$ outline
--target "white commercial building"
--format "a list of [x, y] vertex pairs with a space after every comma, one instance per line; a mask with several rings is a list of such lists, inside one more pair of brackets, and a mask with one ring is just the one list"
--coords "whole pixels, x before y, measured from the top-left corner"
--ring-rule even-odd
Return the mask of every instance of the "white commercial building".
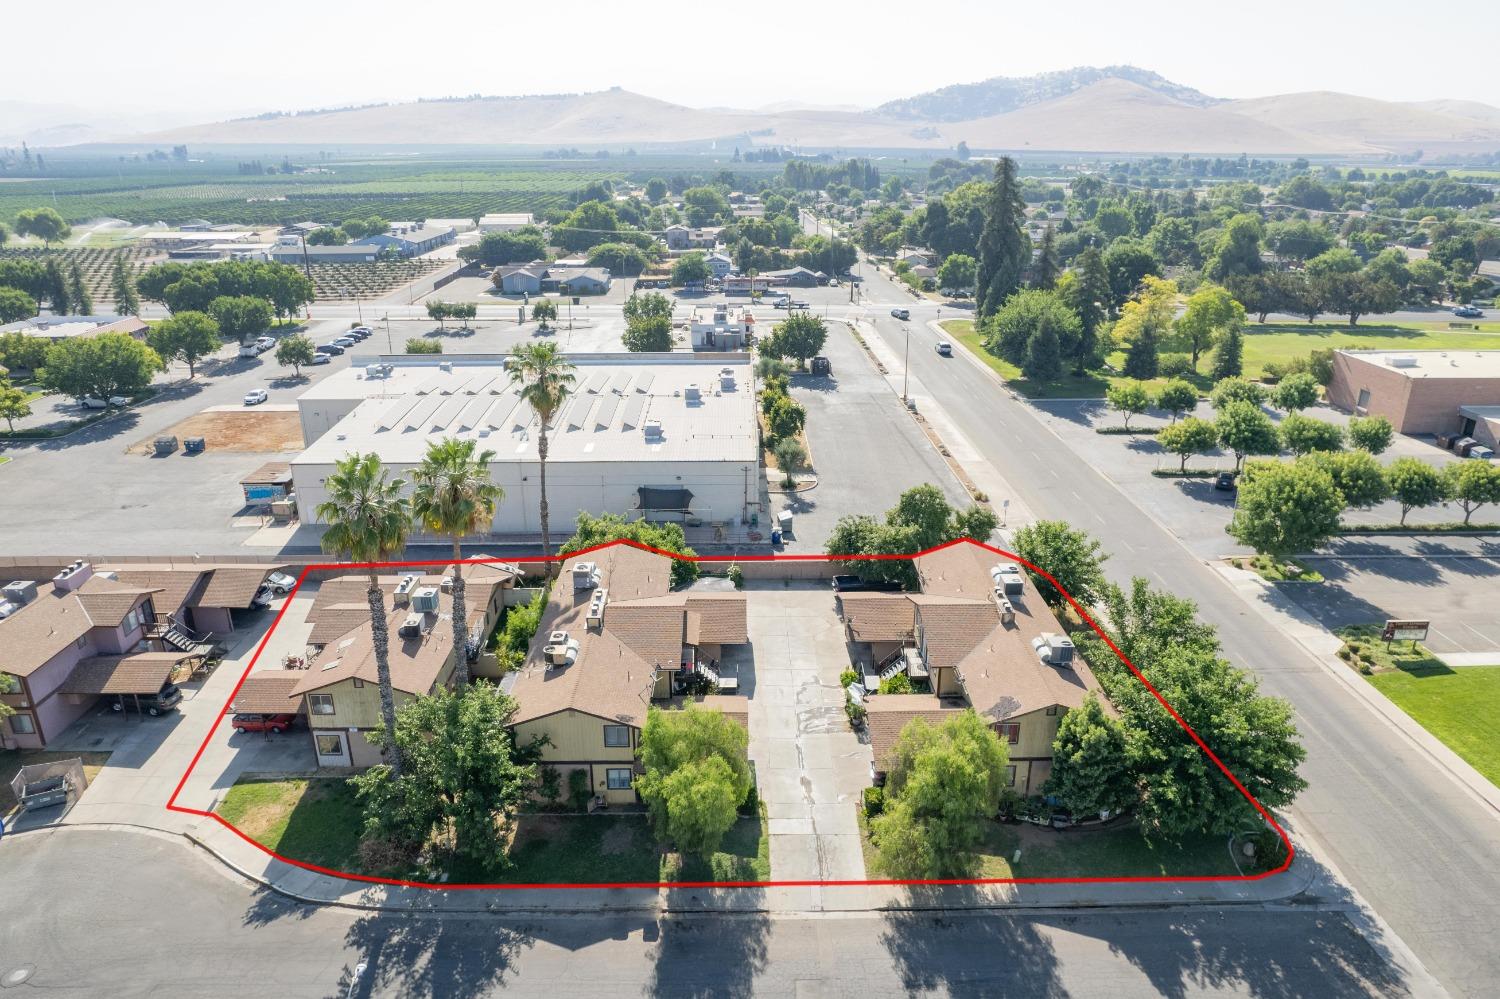
[[[753, 368], [748, 354], [601, 354], [570, 355], [576, 367], [576, 385], [548, 430], [547, 490], [553, 535], [567, 537], [579, 512], [620, 514], [630, 519], [733, 525], [760, 511], [760, 466]], [[493, 478], [506, 492], [491, 529], [501, 535], [537, 535], [540, 485], [537, 417], [510, 379], [503, 354], [356, 357], [352, 365], [314, 385], [297, 400], [306, 450], [290, 463], [303, 522], [315, 522], [314, 510], [327, 498], [325, 483], [336, 461], [352, 453], [377, 453], [394, 475], [404, 476], [421, 460], [431, 442], [448, 438], [473, 439], [497, 454], [490, 466]]]
[[535, 224], [531, 213], [491, 213], [483, 216], [478, 220], [478, 228], [479, 232], [504, 231], [511, 231]]
[[754, 330], [755, 317], [744, 307], [718, 304], [694, 307], [689, 322], [691, 345], [695, 350], [726, 350], [737, 351], [745, 349], [747, 338]]

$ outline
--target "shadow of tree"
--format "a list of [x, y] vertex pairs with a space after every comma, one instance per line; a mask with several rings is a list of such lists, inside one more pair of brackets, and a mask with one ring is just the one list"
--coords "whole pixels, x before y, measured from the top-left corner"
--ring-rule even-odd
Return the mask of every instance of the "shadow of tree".
[[[642, 991], [643, 995], [699, 998], [753, 996], [755, 980], [766, 967], [770, 918], [763, 913], [725, 913], [711, 918], [663, 918], [659, 923], [651, 976]], [[747, 895], [761, 896], [759, 890], [727, 889], [720, 892], [704, 891], [695, 893], [693, 905], [723, 906], [757, 901]]]
[[[894, 911], [887, 914], [877, 943], [889, 955], [902, 986], [910, 993], [938, 992], [953, 997], [984, 997], [1014, 995], [1045, 997], [1069, 995], [1060, 977], [1060, 965], [1053, 945], [1029, 918], [982, 912], [965, 913], [914, 911]], [[909, 889], [907, 903], [919, 908], [938, 903], [954, 904], [951, 889], [940, 894], [921, 888]]]

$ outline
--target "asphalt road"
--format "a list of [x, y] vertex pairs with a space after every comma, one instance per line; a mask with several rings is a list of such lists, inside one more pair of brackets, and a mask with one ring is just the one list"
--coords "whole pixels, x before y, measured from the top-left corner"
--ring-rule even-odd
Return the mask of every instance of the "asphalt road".
[[24, 995], [169, 999], [215, 995], [272, 995], [282, 997], [533, 996], [794, 997], [879, 996], [1048, 997], [1387, 997], [1414, 994], [1343, 912], [1296, 909], [1104, 911], [1033, 915], [889, 913], [818, 919], [747, 914], [667, 917], [625, 914], [536, 917], [366, 913], [347, 909], [308, 907], [253, 889], [173, 839], [124, 831], [66, 830], [12, 837], [0, 844], [6, 888], [0, 895], [0, 987]]
[[[1338, 682], [1288, 637], [1269, 631], [1214, 572], [1043, 425], [1028, 405], [998, 388], [989, 373], [965, 358], [945, 359], [913, 343], [911, 372], [936, 394], [952, 420], [1007, 479], [1036, 517], [1063, 518], [1099, 537], [1110, 554], [1106, 569], [1119, 582], [1136, 575], [1198, 603], [1204, 619], [1217, 627], [1229, 659], [1256, 672], [1264, 692], [1291, 701], [1308, 756], [1301, 772], [1310, 784], [1292, 810], [1299, 828], [1319, 840], [1322, 850], [1444, 984], [1457, 995], [1493, 996], [1500, 977], [1500, 948], [1494, 947], [1494, 927], [1500, 924], [1500, 822], [1368, 708], [1348, 697]], [[901, 349], [902, 323], [873, 312], [874, 325], [893, 350]]]

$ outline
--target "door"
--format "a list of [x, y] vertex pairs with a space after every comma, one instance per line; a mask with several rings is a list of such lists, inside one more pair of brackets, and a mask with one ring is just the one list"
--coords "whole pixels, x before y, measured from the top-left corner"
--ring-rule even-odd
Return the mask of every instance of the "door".
[[350, 753], [346, 734], [342, 732], [314, 729], [313, 734], [319, 767], [347, 767], [351, 765]]
[[1476, 428], [1476, 420], [1472, 418], [1465, 418], [1462, 425], [1461, 436], [1468, 437], [1472, 437]]

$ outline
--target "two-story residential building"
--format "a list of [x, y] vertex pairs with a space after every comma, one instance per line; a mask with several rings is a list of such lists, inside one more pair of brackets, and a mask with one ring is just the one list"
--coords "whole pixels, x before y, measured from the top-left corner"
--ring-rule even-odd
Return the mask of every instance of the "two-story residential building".
[[735, 271], [733, 260], [726, 254], [719, 251], [707, 254], [706, 261], [711, 277], [720, 281]]
[[744, 307], [719, 304], [694, 307], [689, 319], [690, 343], [695, 350], [723, 350], [738, 351], [745, 350], [749, 337], [754, 331], [754, 316]]
[[[611, 805], [637, 802], [633, 784], [637, 770], [636, 754], [649, 706], [682, 704], [675, 696], [686, 678], [697, 671], [719, 681], [721, 692], [735, 685], [729, 677], [719, 675], [716, 666], [726, 648], [748, 642], [745, 597], [738, 593], [671, 591], [671, 558], [618, 543], [572, 562], [554, 584], [531, 650], [510, 691], [520, 706], [511, 726], [519, 746], [545, 735], [541, 762], [560, 771], [566, 788], [571, 771], [583, 770], [595, 797]], [[748, 709], [746, 699], [723, 693], [695, 698], [696, 702], [742, 718]]]
[[674, 252], [683, 252], [698, 249], [712, 250], [718, 243], [724, 227], [714, 226], [695, 228], [680, 224], [674, 224], [663, 230], [662, 237], [669, 251]]
[[[382, 721], [368, 595], [368, 576], [345, 576], [323, 581], [308, 617], [314, 625], [307, 643], [317, 649], [290, 695], [304, 698], [309, 727], [319, 767], [367, 767], [380, 762], [382, 753], [369, 741], [368, 733]], [[453, 639], [450, 569], [440, 575], [415, 573], [381, 576], [380, 585], [388, 611], [389, 663], [397, 708], [415, 697], [433, 694], [438, 688], [450, 685], [459, 656], [477, 650], [499, 617], [505, 590], [513, 586], [519, 573], [508, 565], [473, 563], [464, 566], [465, 598], [471, 649], [456, 650]]]
[[[928, 694], [878, 694], [865, 699], [876, 780], [882, 780], [890, 762], [890, 753], [903, 727], [915, 717], [937, 724], [953, 712], [972, 707], [1009, 746], [1012, 787], [1020, 794], [1037, 794], [1052, 769], [1052, 744], [1062, 717], [1100, 687], [1086, 663], [1073, 654], [1060, 625], [1023, 573], [1008, 571], [1014, 564], [976, 545], [961, 543], [916, 559], [921, 593], [845, 593], [838, 598], [849, 641], [869, 645], [873, 684], [900, 671], [928, 685]], [[1054, 645], [1053, 662], [1043, 662], [1033, 644], [1037, 640]]]

